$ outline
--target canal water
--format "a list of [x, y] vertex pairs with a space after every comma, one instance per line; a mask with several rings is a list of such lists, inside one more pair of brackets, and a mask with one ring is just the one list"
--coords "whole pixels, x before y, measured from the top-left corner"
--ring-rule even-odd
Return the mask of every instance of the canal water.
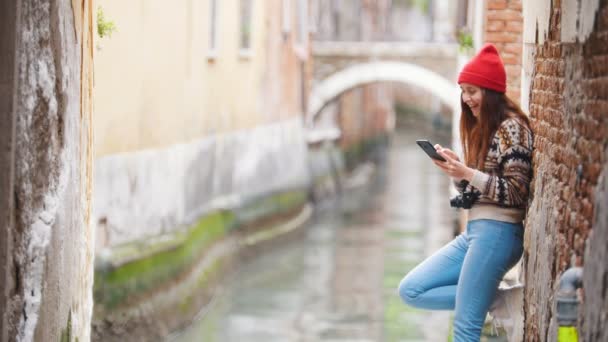
[[348, 191], [339, 199], [325, 203], [308, 226], [303, 237], [267, 251], [242, 265], [235, 275], [188, 329], [172, 337], [171, 341], [264, 341], [448, 341], [450, 313], [422, 311], [405, 306], [398, 297], [396, 289], [401, 278], [418, 263], [453, 237], [456, 212], [449, 207], [449, 181], [416, 145], [414, 140], [423, 138], [445, 143], [439, 136], [417, 129], [394, 134], [385, 164], [376, 168], [369, 184]]

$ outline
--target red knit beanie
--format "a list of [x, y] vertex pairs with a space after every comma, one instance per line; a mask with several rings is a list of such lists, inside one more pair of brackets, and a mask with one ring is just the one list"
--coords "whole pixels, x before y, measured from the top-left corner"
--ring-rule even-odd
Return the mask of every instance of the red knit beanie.
[[469, 83], [484, 88], [492, 89], [493, 90], [504, 93], [506, 90], [506, 73], [503, 63], [495, 46], [491, 44], [485, 44], [476, 56], [475, 56], [465, 65], [458, 78], [458, 83]]

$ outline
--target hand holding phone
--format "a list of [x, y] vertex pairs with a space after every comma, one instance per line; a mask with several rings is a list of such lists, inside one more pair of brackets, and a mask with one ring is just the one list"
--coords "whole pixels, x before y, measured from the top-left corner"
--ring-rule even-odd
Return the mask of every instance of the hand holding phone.
[[474, 169], [470, 168], [463, 164], [455, 153], [448, 149], [442, 148], [438, 145], [442, 152], [447, 157], [443, 157], [428, 140], [416, 140], [417, 144], [433, 159], [435, 164], [444, 171], [447, 175], [456, 180], [459, 181], [464, 179], [470, 182], [475, 173]]
[[433, 145], [428, 140], [422, 139], [420, 140], [416, 140], [416, 142], [423, 150], [427, 155], [433, 159], [444, 162], [446, 162], [446, 159], [441, 156], [436, 150]]

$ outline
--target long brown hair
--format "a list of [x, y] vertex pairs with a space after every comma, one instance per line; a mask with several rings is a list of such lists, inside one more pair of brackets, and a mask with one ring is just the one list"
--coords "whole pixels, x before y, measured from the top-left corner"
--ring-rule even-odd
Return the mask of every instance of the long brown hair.
[[460, 133], [465, 162], [467, 166], [483, 170], [484, 164], [492, 138], [500, 125], [506, 118], [516, 118], [529, 127], [529, 120], [522, 110], [519, 105], [509, 98], [506, 94], [485, 88], [481, 88], [482, 96], [480, 115], [479, 119], [475, 118], [471, 110], [465, 102], [460, 98], [462, 111], [460, 121]]

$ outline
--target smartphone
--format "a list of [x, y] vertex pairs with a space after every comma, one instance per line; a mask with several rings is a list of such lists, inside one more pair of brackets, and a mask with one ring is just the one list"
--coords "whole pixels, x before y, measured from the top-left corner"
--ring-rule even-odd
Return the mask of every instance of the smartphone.
[[440, 155], [438, 153], [432, 144], [427, 140], [416, 140], [416, 142], [424, 151], [427, 155], [433, 159], [445, 162], [447, 160], [444, 158]]

